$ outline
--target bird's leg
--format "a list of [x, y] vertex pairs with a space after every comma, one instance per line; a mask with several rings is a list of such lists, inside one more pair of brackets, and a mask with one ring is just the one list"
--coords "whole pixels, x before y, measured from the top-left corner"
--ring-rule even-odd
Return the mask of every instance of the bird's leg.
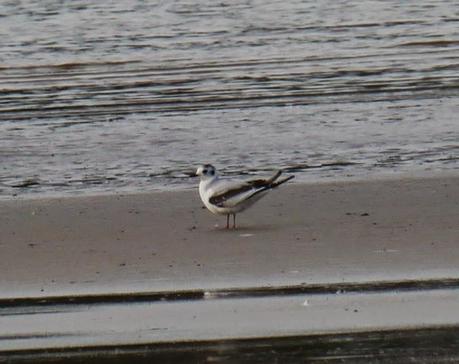
[[230, 214], [227, 214], [227, 220], [226, 229], [229, 229], [229, 224]]
[[233, 229], [236, 229], [236, 215], [237, 214], [233, 213]]

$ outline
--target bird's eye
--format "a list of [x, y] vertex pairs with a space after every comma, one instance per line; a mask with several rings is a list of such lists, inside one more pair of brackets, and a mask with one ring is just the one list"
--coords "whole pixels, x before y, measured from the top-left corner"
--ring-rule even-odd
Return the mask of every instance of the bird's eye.
[[212, 175], [214, 175], [215, 171], [213, 170], [209, 170], [209, 174]]
[[203, 174], [207, 174], [207, 169], [204, 169], [203, 172]]

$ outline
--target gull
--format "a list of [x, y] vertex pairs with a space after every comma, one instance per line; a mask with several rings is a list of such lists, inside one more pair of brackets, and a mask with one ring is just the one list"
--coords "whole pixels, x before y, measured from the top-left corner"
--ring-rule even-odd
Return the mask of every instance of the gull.
[[233, 216], [233, 228], [236, 228], [236, 214], [246, 209], [262, 198], [272, 189], [277, 187], [293, 178], [293, 175], [280, 180], [278, 180], [282, 172], [278, 171], [272, 177], [265, 179], [254, 179], [242, 181], [237, 181], [219, 177], [214, 166], [206, 164], [199, 167], [196, 172], [196, 176], [200, 176], [199, 193], [204, 204], [212, 213], [227, 216], [227, 221], [226, 228], [229, 229], [230, 214]]

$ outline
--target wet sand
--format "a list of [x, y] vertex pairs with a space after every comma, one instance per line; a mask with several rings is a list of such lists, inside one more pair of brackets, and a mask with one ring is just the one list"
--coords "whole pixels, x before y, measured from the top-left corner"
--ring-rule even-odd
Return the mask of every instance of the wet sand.
[[196, 191], [170, 192], [129, 195], [33, 200], [2, 201], [0, 212], [0, 249], [5, 260], [1, 267], [1, 298], [52, 296], [74, 294], [175, 291], [180, 290], [241, 288], [415, 279], [459, 278], [459, 196], [459, 178], [440, 178], [324, 184], [291, 184], [271, 193], [251, 209], [238, 216], [239, 229], [227, 231], [223, 228], [227, 218], [214, 216], [203, 208]]
[[459, 177], [451, 177], [320, 184], [291, 184], [274, 191], [250, 210], [238, 216], [239, 229], [226, 231], [223, 227], [227, 219], [212, 215], [203, 208], [196, 191], [171, 192], [55, 199], [2, 201], [0, 212], [0, 248], [2, 252], [0, 306], [0, 352], [100, 346], [111, 346], [252, 338], [276, 338], [300, 335], [330, 334], [458, 325], [459, 288]]

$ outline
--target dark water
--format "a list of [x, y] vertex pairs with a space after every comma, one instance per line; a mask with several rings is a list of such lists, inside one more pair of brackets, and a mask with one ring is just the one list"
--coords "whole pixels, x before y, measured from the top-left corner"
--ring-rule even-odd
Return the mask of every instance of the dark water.
[[459, 359], [458, 346], [459, 329], [455, 327], [442, 327], [440, 328], [423, 328], [407, 330], [394, 330], [326, 335], [320, 335], [240, 340], [226, 340], [206, 342], [183, 342], [163, 344], [135, 345], [120, 347], [97, 347], [84, 350], [77, 348], [66, 348], [62, 350], [39, 350], [22, 353], [13, 353], [3, 356], [8, 363], [32, 363], [36, 364], [49, 363], [111, 363], [122, 364], [135, 362], [140, 364], [153, 362], [181, 364], [196, 363], [296, 363], [319, 363], [323, 364], [342, 363], [386, 363], [394, 364], [417, 363], [456, 363]]
[[258, 173], [275, 168], [284, 168], [296, 173], [299, 180], [377, 176], [381, 174], [456, 171], [459, 153], [459, 4], [455, 1], [206, 1], [124, 1], [120, 2], [38, 1], [4, 1], [0, 2], [0, 193], [4, 198], [14, 194], [32, 196], [185, 188], [196, 184], [186, 172], [203, 162], [212, 162], [226, 174]]

